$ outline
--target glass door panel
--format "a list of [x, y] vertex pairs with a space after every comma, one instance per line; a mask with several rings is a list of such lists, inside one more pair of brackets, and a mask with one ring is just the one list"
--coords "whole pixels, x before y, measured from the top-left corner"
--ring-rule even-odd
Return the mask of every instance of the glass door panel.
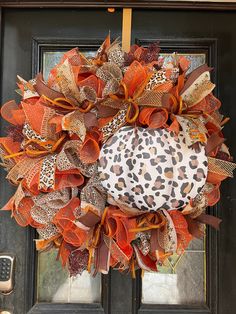
[[[96, 303], [101, 301], [101, 276], [99, 273], [95, 278], [87, 272], [83, 272], [82, 275], [78, 275], [75, 277], [70, 277], [66, 267], [62, 268], [60, 261], [56, 261], [57, 254], [57, 250], [52, 250], [48, 252], [43, 252], [38, 254], [37, 290], [37, 302], [68, 303]], [[47, 80], [50, 71], [60, 60], [65, 51], [44, 51], [42, 55], [41, 66], [42, 64], [42, 71], [45, 81]], [[87, 50], [82, 52], [87, 56], [93, 56], [96, 52]]]
[[78, 275], [75, 277], [69, 277], [69, 274], [66, 268], [62, 268], [60, 261], [56, 261], [57, 251], [53, 250], [48, 252], [40, 253], [38, 257], [38, 281], [37, 298], [38, 302], [75, 303], [92, 303], [101, 301], [101, 277], [99, 273], [95, 278], [87, 272], [83, 272], [82, 275]]
[[[206, 300], [206, 271], [205, 267], [206, 263], [205, 249], [204, 240], [194, 240], [184, 254], [180, 255], [176, 254], [168, 258], [163, 265], [159, 265], [159, 272], [157, 273], [144, 272], [142, 280], [142, 303], [147, 304], [186, 304], [204, 304]], [[206, 62], [206, 55], [203, 53], [179, 53], [178, 55], [184, 56], [191, 62], [191, 66], [188, 71], [189, 73], [199, 66]], [[166, 65], [172, 57], [173, 59], [173, 54], [167, 53], [162, 53], [161, 56], [165, 58]]]
[[203, 240], [195, 240], [186, 251], [181, 255], [174, 255], [167, 260], [164, 265], [159, 267], [159, 273], [149, 273], [145, 272], [142, 281], [142, 303], [151, 304], [205, 304], [205, 284], [206, 280], [205, 261], [205, 250]]

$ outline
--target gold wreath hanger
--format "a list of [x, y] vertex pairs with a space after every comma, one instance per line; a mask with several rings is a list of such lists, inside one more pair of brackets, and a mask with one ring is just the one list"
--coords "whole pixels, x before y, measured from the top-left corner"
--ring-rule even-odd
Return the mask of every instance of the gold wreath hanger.
[[132, 19], [132, 9], [130, 8], [123, 8], [122, 28], [122, 49], [126, 52], [128, 52], [130, 49], [131, 41], [131, 37]]
[[[127, 52], [130, 50], [131, 42], [131, 38], [132, 20], [132, 9], [130, 8], [123, 8], [122, 21], [122, 47], [123, 51]], [[113, 7], [107, 9], [108, 12], [113, 13], [115, 12], [115, 8], [111, 8]]]

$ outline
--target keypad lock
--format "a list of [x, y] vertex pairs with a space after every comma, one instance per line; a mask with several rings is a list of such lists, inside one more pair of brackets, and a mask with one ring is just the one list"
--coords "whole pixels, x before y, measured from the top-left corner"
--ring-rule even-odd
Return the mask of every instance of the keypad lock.
[[0, 253], [0, 293], [5, 294], [5, 295], [10, 294], [13, 290], [14, 284], [13, 279], [15, 264], [15, 258], [14, 256], [10, 254], [6, 254]]

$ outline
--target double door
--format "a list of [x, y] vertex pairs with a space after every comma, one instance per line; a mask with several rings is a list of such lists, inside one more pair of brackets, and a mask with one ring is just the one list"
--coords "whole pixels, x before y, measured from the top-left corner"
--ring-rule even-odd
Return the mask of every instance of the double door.
[[[236, 217], [235, 202], [236, 198], [235, 179], [223, 182], [221, 203], [208, 211], [224, 219], [219, 233], [208, 229], [205, 239], [195, 241], [183, 256], [170, 259], [157, 275], [137, 272], [135, 281], [128, 275], [123, 275], [116, 271], [94, 278], [85, 273], [82, 277], [71, 279], [55, 260], [55, 252], [36, 254], [33, 239], [37, 236], [31, 228], [24, 229], [18, 227], [7, 212], [0, 212], [0, 252], [9, 252], [16, 256], [15, 286], [12, 294], [8, 296], [0, 295], [0, 313], [5, 310], [15, 314], [86, 313], [133, 314], [170, 313], [175, 314], [192, 313], [233, 314], [236, 308], [236, 294], [235, 290], [236, 272], [235, 268], [236, 252]], [[123, 8], [117, 8], [113, 14], [104, 8], [78, 9], [24, 9], [2, 8], [1, 15], [1, 104], [14, 97], [16, 74], [30, 80], [40, 69], [46, 77], [51, 67], [55, 65], [64, 51], [77, 46], [86, 54], [93, 54], [110, 30], [112, 38], [122, 37]], [[206, 62], [214, 68], [213, 79], [217, 85], [216, 93], [222, 101], [223, 114], [232, 117], [225, 130], [228, 145], [231, 147], [232, 154], [236, 156], [236, 141], [234, 135], [234, 119], [236, 115], [235, 103], [236, 43], [236, 11], [200, 11], [141, 9], [134, 9], [132, 11], [132, 22], [131, 35], [132, 43], [137, 43], [145, 46], [159, 40], [164, 54], [170, 54], [175, 51], [186, 55], [192, 62], [194, 67]], [[3, 206], [14, 191], [5, 180], [5, 172], [1, 169], [1, 206]], [[5, 124], [1, 120], [1, 134], [4, 134]]]

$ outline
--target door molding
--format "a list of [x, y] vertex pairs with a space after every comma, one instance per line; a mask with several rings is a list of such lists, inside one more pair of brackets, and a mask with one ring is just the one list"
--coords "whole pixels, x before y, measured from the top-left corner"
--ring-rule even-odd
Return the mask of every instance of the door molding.
[[[206, 253], [206, 303], [201, 305], [174, 305], [142, 304], [142, 286], [141, 271], [137, 272], [136, 280], [133, 281], [132, 291], [133, 295], [133, 314], [152, 314], [156, 313], [175, 314], [180, 314], [184, 313], [189, 314], [218, 314], [218, 295], [219, 291], [218, 286], [218, 269], [219, 265], [218, 252], [218, 234], [215, 229], [207, 227], [206, 236], [206, 247], [205, 245]], [[213, 38], [195, 38], [161, 39], [157, 38], [160, 42], [161, 52], [166, 53], [172, 53], [175, 51], [181, 53], [204, 53], [206, 56], [206, 62], [210, 67], [214, 67], [214, 72], [211, 74], [212, 80], [218, 87], [217, 80], [218, 65], [217, 54], [217, 39]], [[150, 44], [154, 43], [158, 40], [154, 38], [145, 39], [139, 38], [135, 38], [134, 43], [146, 47]], [[208, 213], [215, 216], [220, 217], [219, 213], [220, 209], [218, 205], [208, 208]], [[218, 92], [216, 87], [214, 93], [217, 97]]]
[[151, 8], [164, 9], [176, 9], [199, 10], [211, 10], [215, 11], [224, 10], [236, 10], [236, 3], [228, 2], [219, 2], [185, 1], [181, 1], [149, 0], [128, 0], [130, 1], [122, 0], [111, 1], [105, 0], [89, 1], [73, 0], [67, 1], [49, 0], [51, 1], [43, 0], [30, 0], [26, 1], [10, 0], [6, 0], [0, 2], [0, 7], [9, 8], [99, 8], [110, 8], [108, 7], [121, 8], [127, 7], [130, 8], [138, 8], [147, 9]]
[[29, 314], [65, 314], [63, 313], [70, 314], [80, 314], [84, 313], [95, 314], [101, 314], [108, 313], [110, 312], [105, 312], [104, 309], [101, 304], [96, 303], [92, 304], [74, 303], [62, 304], [64, 303], [36, 303], [31, 309], [28, 313]]
[[45, 0], [31, 0], [25, 1], [9, 0], [5, 0], [0, 3], [0, 7], [7, 8], [99, 8], [107, 8], [111, 7], [118, 8], [138, 8], [147, 9], [151, 8], [164, 9], [176, 9], [199, 10], [212, 10], [216, 11], [225, 10], [236, 10], [236, 3], [228, 2], [221, 2], [184, 1], [180, 1], [150, 0], [135, 0], [131, 1], [121, 0], [111, 1], [107, 0], [95, 1], [91, 0], [87, 1], [77, 0], [64, 1], [52, 0], [49, 1]]
[[[170, 39], [163, 38], [165, 39], [157, 38], [159, 39], [153, 38], [134, 38], [135, 44], [146, 47], [150, 44], [160, 42], [161, 52], [166, 53], [172, 53], [173, 51], [183, 53], [206, 53], [206, 61], [210, 67], [214, 67], [214, 71], [211, 74], [211, 78], [214, 83], [218, 85], [217, 75], [218, 69], [217, 45], [217, 38], [173, 38], [175, 39], [169, 38]], [[218, 90], [219, 89], [215, 88], [214, 92], [217, 97], [218, 95]]]
[[104, 40], [104, 38], [98, 39], [79, 39], [71, 38], [65, 39], [57, 38], [53, 38], [33, 37], [32, 40], [32, 77], [35, 77], [36, 74], [42, 70], [41, 67], [42, 66], [43, 54], [46, 52], [62, 51], [66, 52], [74, 47], [78, 47], [81, 52], [90, 50], [95, 51], [97, 50]]
[[[110, 286], [111, 277], [110, 273], [107, 275], [102, 275], [101, 284], [101, 303], [53, 303], [37, 302], [36, 296], [37, 282], [37, 253], [34, 240], [37, 238], [36, 230], [32, 228], [28, 227], [27, 232], [26, 258], [25, 263], [26, 267], [25, 278], [25, 285], [26, 289], [25, 296], [25, 307], [30, 314], [44, 314], [71, 313], [82, 313], [86, 312], [91, 313], [102, 314], [110, 312]], [[91, 40], [74, 38], [68, 39], [34, 37], [36, 38], [32, 38], [32, 78], [41, 70], [44, 52], [51, 51], [67, 51], [77, 46], [82, 51], [87, 50], [92, 50], [96, 51], [102, 43], [104, 39], [93, 39]]]

